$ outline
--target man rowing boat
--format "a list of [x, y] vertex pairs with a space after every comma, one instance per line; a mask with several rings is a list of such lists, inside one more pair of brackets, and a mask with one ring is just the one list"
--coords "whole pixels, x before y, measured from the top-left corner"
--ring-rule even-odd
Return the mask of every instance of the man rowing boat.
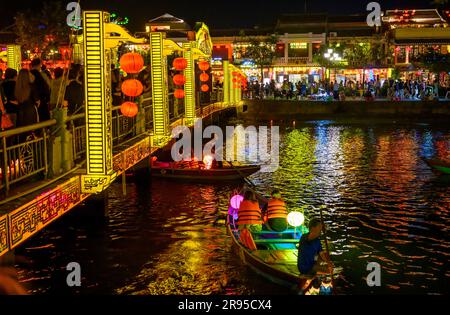
[[[331, 272], [333, 265], [329, 258], [327, 253], [323, 251], [320, 239], [322, 228], [321, 220], [313, 218], [309, 224], [309, 233], [303, 235], [300, 240], [297, 265], [300, 273], [306, 275], [327, 274]], [[321, 263], [326, 263], [325, 266]]]

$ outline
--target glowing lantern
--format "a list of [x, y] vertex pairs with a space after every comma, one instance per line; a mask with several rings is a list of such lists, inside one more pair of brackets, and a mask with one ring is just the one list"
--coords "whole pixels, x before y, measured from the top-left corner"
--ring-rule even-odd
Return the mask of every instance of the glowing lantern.
[[235, 71], [233, 71], [232, 74], [232, 76], [237, 76], [239, 73]]
[[245, 198], [241, 195], [236, 195], [232, 197], [230, 201], [231, 207], [235, 209], [239, 209], [241, 203], [244, 199]]
[[175, 69], [180, 71], [183, 70], [187, 68], [187, 59], [179, 57], [179, 58], [174, 59], [173, 64], [173, 66]]
[[184, 98], [185, 97], [185, 93], [183, 89], [178, 89], [176, 90], [175, 90], [174, 94], [175, 98], [180, 99]]
[[233, 83], [237, 83], [238, 81], [238, 79], [234, 78], [232, 80]]
[[143, 90], [144, 89], [142, 84], [139, 80], [135, 79], [128, 79], [123, 82], [121, 89], [123, 93], [127, 96], [134, 97], [136, 97], [142, 94]]
[[138, 111], [138, 107], [136, 103], [132, 102], [124, 102], [121, 106], [121, 108], [120, 109], [122, 114], [126, 117], [134, 117], [137, 115]]
[[302, 212], [292, 212], [288, 214], [287, 220], [290, 225], [294, 227], [299, 227], [304, 224], [305, 218]]
[[204, 92], [208, 92], [209, 90], [209, 86], [207, 84], [203, 84], [201, 87], [201, 91]]
[[209, 79], [209, 75], [206, 73], [202, 73], [200, 76], [200, 81], [203, 82], [207, 82]]
[[144, 60], [142, 56], [140, 54], [136, 53], [127, 53], [122, 56], [120, 60], [120, 66], [122, 70], [129, 74], [135, 74], [139, 73], [144, 66]]
[[199, 69], [202, 71], [206, 71], [208, 70], [210, 66], [208, 62], [206, 61], [202, 61], [198, 63]]
[[173, 78], [173, 83], [174, 81], [175, 85], [179, 85], [180, 86], [185, 84], [186, 83], [186, 79], [184, 75], [180, 74], [176, 74]]
[[212, 156], [208, 155], [206, 155], [203, 160], [203, 162], [205, 166], [206, 169], [208, 170], [212, 168], [212, 165], [214, 160]]

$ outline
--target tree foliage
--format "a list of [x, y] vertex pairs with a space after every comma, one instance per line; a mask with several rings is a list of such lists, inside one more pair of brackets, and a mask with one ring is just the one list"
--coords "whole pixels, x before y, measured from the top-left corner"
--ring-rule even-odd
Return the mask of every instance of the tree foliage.
[[40, 11], [33, 11], [29, 10], [17, 13], [15, 17], [15, 26], [18, 37], [17, 43], [23, 47], [23, 49], [35, 51], [36, 47], [41, 53], [45, 53], [49, 50], [57, 47], [61, 44], [68, 42], [69, 30], [70, 30], [66, 23], [67, 13], [62, 3], [57, 1], [51, 2], [44, 2]]
[[450, 72], [450, 55], [448, 54], [443, 54], [433, 49], [430, 49], [420, 57], [420, 61], [424, 67], [428, 69], [432, 72], [438, 74], [442, 72]]
[[382, 45], [378, 44], [362, 43], [357, 43], [352, 45], [351, 45], [344, 48], [343, 53], [344, 57], [347, 61], [349, 66], [353, 68], [363, 68], [379, 66], [383, 65], [384, 53]]

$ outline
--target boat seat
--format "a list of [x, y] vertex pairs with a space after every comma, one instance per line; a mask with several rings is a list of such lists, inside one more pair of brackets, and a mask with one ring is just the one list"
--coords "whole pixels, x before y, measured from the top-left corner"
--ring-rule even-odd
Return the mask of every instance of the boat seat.
[[294, 232], [296, 232], [298, 236], [300, 234], [300, 230], [294, 231], [294, 229], [290, 229], [283, 232], [267, 231], [256, 232], [252, 232], [252, 234], [257, 235], [274, 234], [280, 234], [278, 235], [287, 234], [294, 234]]
[[296, 239], [256, 239], [253, 241], [257, 244], [265, 244], [282, 243], [289, 243], [296, 244], [300, 241]]

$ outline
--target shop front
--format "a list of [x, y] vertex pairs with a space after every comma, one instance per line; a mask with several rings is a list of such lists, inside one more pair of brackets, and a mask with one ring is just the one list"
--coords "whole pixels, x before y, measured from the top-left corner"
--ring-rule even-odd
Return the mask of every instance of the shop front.
[[288, 67], [278, 66], [270, 69], [267, 80], [275, 80], [276, 83], [282, 83], [286, 80], [294, 84], [298, 82], [307, 82], [309, 83], [318, 82], [324, 78], [324, 72], [323, 68], [319, 67], [303, 66], [305, 67]]
[[382, 83], [389, 78], [392, 71], [392, 69], [388, 68], [374, 68], [370, 69], [329, 69], [330, 77], [330, 81], [335, 82], [342, 83], [346, 83], [351, 81], [355, 83], [360, 82], [380, 81]]

